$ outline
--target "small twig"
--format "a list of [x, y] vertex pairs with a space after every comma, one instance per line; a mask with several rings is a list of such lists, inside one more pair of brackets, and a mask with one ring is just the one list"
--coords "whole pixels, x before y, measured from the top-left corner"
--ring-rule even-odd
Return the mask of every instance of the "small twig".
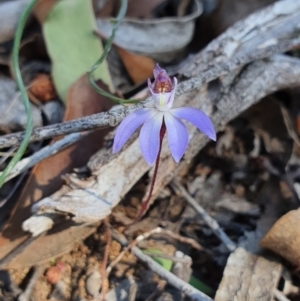
[[300, 144], [300, 140], [294, 128], [293, 123], [289, 114], [288, 110], [281, 104], [280, 103], [281, 114], [282, 112], [284, 122], [288, 133], [289, 135], [297, 145], [299, 148]]
[[5, 196], [0, 202], [0, 208], [4, 206], [12, 196], [13, 196], [17, 189], [23, 181], [25, 176], [26, 176], [27, 173], [25, 171], [18, 179], [14, 184], [12, 189], [9, 191], [8, 195]]
[[136, 300], [136, 296], [138, 291], [138, 285], [135, 280], [133, 276], [129, 274], [128, 279], [130, 281], [130, 285], [128, 301], [134, 301]]
[[[164, 229], [160, 227], [151, 230], [140, 235], [128, 245], [125, 236], [122, 235], [120, 233], [113, 230], [112, 231], [114, 239], [120, 241], [120, 237], [122, 236], [123, 240], [124, 240], [122, 244], [122, 245], [126, 245], [123, 250], [119, 254], [110, 264], [107, 268], [106, 272], [107, 272], [108, 276], [112, 270], [122, 259], [129, 250], [140, 242], [146, 239], [155, 234], [160, 234], [167, 235], [183, 243], [191, 245], [194, 248], [199, 251], [204, 251], [208, 253], [210, 253], [210, 252], [201, 246], [198, 242], [191, 238], [184, 237], [180, 235]], [[163, 257], [166, 255], [160, 254], [155, 257]], [[176, 259], [178, 258], [169, 258], [175, 261], [180, 261]]]
[[202, 246], [194, 239], [182, 236], [169, 230], [163, 229], [161, 227], [161, 234], [164, 234], [169, 236], [177, 240], [182, 243], [187, 244], [188, 244], [195, 249], [199, 251], [201, 251], [210, 252], [207, 250]]
[[[139, 108], [144, 107], [148, 107], [152, 105], [152, 97], [148, 97], [147, 100], [131, 106], [114, 111], [114, 113], [105, 112], [96, 114], [66, 122], [34, 129], [30, 138], [30, 142], [38, 141], [52, 138], [57, 136], [94, 129], [105, 128], [111, 125], [113, 120], [114, 125], [117, 124], [130, 113]], [[254, 50], [250, 55], [240, 55], [228, 60], [228, 62], [215, 66], [196, 77], [191, 78], [179, 84], [176, 93], [177, 97], [183, 94], [190, 92], [215, 79], [221, 76], [223, 76], [250, 62], [268, 57], [276, 53], [281, 53], [294, 48], [300, 45], [300, 39], [289, 40], [281, 41], [277, 44], [261, 49]], [[10, 134], [0, 137], [0, 148], [9, 147], [15, 145], [19, 145], [24, 137], [24, 132], [20, 132], [18, 133]]]
[[0, 118], [1, 120], [4, 116], [8, 116], [7, 115], [11, 109], [15, 104], [18, 99], [19, 99], [20, 95], [20, 93], [16, 93], [14, 98], [12, 100], [9, 105], [4, 111], [0, 113]]
[[56, 142], [41, 149], [33, 154], [32, 156], [25, 158], [18, 162], [9, 175], [6, 179], [5, 182], [6, 182], [13, 178], [32, 167], [39, 162], [55, 154], [61, 150], [71, 145], [76, 142], [88, 133], [75, 133], [67, 136]]
[[118, 264], [129, 250], [129, 247], [124, 247], [122, 251], [119, 254], [109, 265], [106, 270], [106, 273], [108, 277], [114, 267]]
[[3, 153], [1, 151], [0, 155], [3, 157], [0, 159], [0, 165], [4, 163], [7, 159], [7, 158], [15, 155], [15, 150], [16, 152], [17, 147], [11, 147], [7, 152]]
[[172, 180], [171, 185], [172, 189], [186, 199], [189, 204], [193, 207], [202, 218], [206, 224], [210, 227], [217, 237], [224, 243], [228, 250], [232, 252], [236, 249], [236, 245], [235, 244], [226, 234], [221, 228], [215, 219], [214, 219], [209, 215], [207, 213], [196, 201], [185, 189], [179, 182], [178, 180]]
[[186, 264], [189, 264], [189, 261], [185, 258], [179, 258], [174, 256], [163, 254], [149, 252], [144, 250], [143, 252], [144, 254], [154, 258], [156, 257], [161, 258], [168, 259], [172, 261], [173, 262], [178, 262]]
[[204, 248], [195, 240], [191, 238], [184, 237], [169, 230], [164, 229], [160, 227], [158, 227], [154, 229], [143, 234], [138, 236], [135, 240], [136, 242], [135, 244], [145, 239], [146, 239], [155, 234], [161, 234], [169, 236], [179, 241], [180, 242], [191, 245], [194, 248], [199, 251], [204, 251]]
[[36, 266], [34, 272], [25, 290], [18, 298], [18, 301], [27, 301], [31, 300], [32, 292], [33, 289], [37, 281], [42, 274], [44, 272], [45, 268], [42, 264], [41, 266]]
[[[177, 277], [177, 276], [166, 270], [151, 258], [143, 253], [138, 247], [132, 245], [131, 249], [133, 253], [138, 259], [147, 264], [150, 269], [164, 279], [171, 285], [180, 290], [192, 299], [198, 301], [213, 301], [212, 299], [200, 291], [196, 289], [189, 284]], [[128, 249], [129, 246], [128, 242], [125, 236], [118, 232], [112, 229], [112, 237]], [[149, 234], [146, 235], [145, 238]], [[148, 231], [151, 232], [153, 231]]]
[[274, 297], [279, 301], [289, 301], [291, 300], [287, 298], [282, 292], [277, 289], [274, 289]]
[[200, 291], [199, 291], [189, 284], [179, 278], [170, 272], [166, 270], [156, 262], [150, 257], [144, 254], [138, 247], [134, 246], [131, 250], [132, 250], [133, 254], [140, 260], [146, 264], [147, 264], [150, 269], [164, 279], [171, 285], [183, 292], [193, 300], [202, 301], [212, 301], [212, 299]]
[[157, 297], [164, 291], [167, 284], [167, 281], [163, 280], [159, 280], [159, 281], [155, 290], [150, 296], [149, 295], [145, 301], [149, 301], [158, 299]]
[[102, 278], [102, 287], [101, 292], [102, 300], [104, 301], [107, 293], [108, 285], [108, 274], [106, 270], [106, 266], [107, 266], [109, 252], [112, 238], [110, 229], [108, 221], [108, 218], [107, 218], [105, 219], [104, 219], [103, 223], [105, 227], [106, 237], [106, 244], [105, 246], [103, 258], [101, 266], [101, 271], [100, 271]]

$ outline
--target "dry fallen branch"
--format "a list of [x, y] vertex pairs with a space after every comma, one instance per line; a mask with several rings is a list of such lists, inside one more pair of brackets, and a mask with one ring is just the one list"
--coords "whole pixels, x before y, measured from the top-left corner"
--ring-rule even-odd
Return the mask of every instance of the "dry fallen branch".
[[[138, 108], [144, 107], [148, 107], [152, 105], [152, 100], [150, 96], [147, 100], [135, 105], [133, 105], [124, 109], [114, 110], [107, 112], [95, 114], [59, 124], [51, 125], [34, 129], [31, 137], [30, 142], [38, 141], [52, 138], [58, 136], [95, 129], [103, 128], [116, 125], [129, 114]], [[290, 40], [278, 41], [277, 44], [265, 47], [247, 55], [242, 54], [212, 68], [206, 71], [201, 74], [179, 84], [177, 89], [176, 96], [193, 91], [195, 89], [199, 88], [204, 84], [209, 82], [221, 76], [223, 76], [253, 61], [268, 57], [274, 54], [285, 52], [289, 50], [300, 48], [300, 39], [288, 39]], [[23, 131], [19, 133], [10, 134], [0, 137], [0, 149], [3, 148], [18, 145], [22, 142], [24, 135]]]
[[214, 233], [224, 244], [230, 252], [234, 251], [236, 249], [236, 245], [235, 244], [227, 235], [221, 228], [215, 219], [212, 218], [197, 202], [186, 190], [179, 182], [178, 180], [174, 180], [171, 182], [171, 186], [175, 192], [179, 192], [177, 193], [182, 196], [194, 209], [201, 217], [207, 225], [211, 228]]
[[35, 152], [34, 154], [29, 157], [25, 158], [18, 162], [9, 175], [6, 179], [5, 182], [6, 182], [32, 167], [44, 159], [49, 157], [53, 155], [76, 142], [83, 137], [83, 134], [77, 133], [73, 133], [50, 145], [46, 146], [43, 148]]
[[[254, 61], [269, 57], [277, 53], [282, 53], [292, 49], [299, 48], [300, 43], [299, 36], [299, 19], [298, 12], [300, 8], [300, 1], [288, 0], [280, 1], [269, 7], [250, 16], [244, 20], [235, 24], [219, 37], [209, 44], [206, 49], [195, 56], [182, 69], [181, 74], [190, 79], [180, 84], [176, 94], [178, 96], [190, 92], [215, 79], [228, 74]], [[34, 129], [31, 139], [31, 141], [37, 141], [71, 133], [83, 131], [115, 125], [123, 119], [128, 114], [139, 107], [151, 105], [151, 97], [144, 102], [124, 109], [117, 110], [112, 113], [109, 112], [96, 114], [75, 120], [59, 124]], [[0, 148], [7, 147], [20, 144], [23, 138], [24, 133], [16, 133], [0, 137]]]

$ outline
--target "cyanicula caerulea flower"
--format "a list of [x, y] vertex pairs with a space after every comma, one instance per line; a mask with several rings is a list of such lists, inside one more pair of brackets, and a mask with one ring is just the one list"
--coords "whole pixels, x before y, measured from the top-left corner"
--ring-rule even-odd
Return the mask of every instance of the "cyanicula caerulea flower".
[[208, 116], [203, 112], [195, 108], [190, 107], [172, 108], [178, 80], [174, 77], [172, 82], [166, 71], [157, 64], [153, 72], [155, 79], [153, 85], [148, 78], [148, 86], [153, 97], [155, 108], [148, 108], [138, 109], [129, 115], [122, 121], [117, 130], [115, 135], [113, 147], [113, 154], [120, 150], [134, 132], [142, 125], [139, 137], [141, 151], [147, 163], [152, 166], [156, 159], [159, 151], [161, 139], [160, 132], [165, 123], [168, 138], [168, 144], [172, 155], [175, 161], [179, 162], [187, 148], [188, 142], [188, 132], [186, 126], [181, 119], [188, 121], [195, 126], [212, 140], [216, 141], [216, 135], [213, 124]]

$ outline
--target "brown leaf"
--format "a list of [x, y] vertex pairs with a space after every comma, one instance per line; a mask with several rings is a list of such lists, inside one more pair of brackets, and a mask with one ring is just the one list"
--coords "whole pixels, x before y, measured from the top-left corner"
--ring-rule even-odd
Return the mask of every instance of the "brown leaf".
[[156, 7], [165, 2], [167, 1], [165, 0], [151, 0], [153, 1], [145, 0], [129, 0], [128, 3], [128, 8], [126, 13], [126, 17], [137, 18], [147, 18], [151, 17], [151, 13]]
[[[93, 0], [93, 4], [94, 8], [97, 18], [108, 18], [114, 16], [118, 10], [119, 1], [117, 0], [103, 1], [99, 2], [98, 0]], [[99, 4], [100, 2], [100, 6]]]
[[43, 103], [48, 101], [54, 99], [57, 95], [52, 82], [48, 74], [38, 73], [31, 83], [28, 92], [30, 98], [34, 98], [34, 100], [38, 99], [37, 100]]
[[[96, 152], [102, 145], [103, 138], [108, 130], [99, 130], [90, 134], [71, 146], [61, 151], [55, 155], [44, 160], [34, 167], [20, 196], [10, 219], [0, 237], [0, 258], [4, 257], [7, 253], [14, 249], [18, 244], [25, 240], [28, 235], [22, 231], [21, 227], [24, 220], [30, 217], [32, 204], [56, 191], [62, 186], [63, 182], [61, 175], [71, 172], [73, 168], [84, 166], [87, 162], [92, 154]], [[70, 120], [107, 110], [113, 105], [110, 101], [96, 93], [90, 86], [85, 75], [78, 80], [70, 89], [67, 98], [67, 106], [64, 120]], [[36, 248], [44, 248], [40, 241], [44, 241], [44, 245], [47, 238], [38, 238], [28, 249], [32, 250], [27, 255], [35, 257], [36, 262], [40, 260], [39, 255], [32, 251]], [[57, 241], [62, 240], [61, 236], [70, 235], [68, 231], [66, 232], [56, 232]], [[50, 248], [56, 248], [58, 254], [67, 246], [57, 244]], [[76, 239], [81, 239], [80, 234], [77, 238], [75, 234]], [[33, 262], [31, 258], [27, 260]], [[54, 244], [56, 239], [53, 239]]]
[[[128, 7], [126, 13], [126, 17], [135, 18], [147, 18], [151, 17], [151, 13], [156, 7], [165, 2], [167, 1], [165, 0], [129, 0], [128, 3]], [[115, 16], [119, 9], [119, 6], [120, 2], [116, 0], [111, 0], [109, 1], [105, 1], [105, 3], [102, 7], [99, 12], [96, 12], [97, 17], [102, 18], [106, 18], [110, 17]], [[94, 6], [97, 10], [97, 2], [95, 1], [96, 2]]]
[[296, 210], [292, 210], [283, 216], [277, 221], [260, 242], [260, 246], [268, 249], [280, 255], [298, 267], [300, 266], [300, 247], [299, 249], [300, 241], [300, 231], [299, 233], [300, 225], [300, 209]]
[[[67, 223], [58, 225], [49, 232], [46, 236], [42, 236], [33, 241], [30, 245], [24, 246], [20, 253], [9, 262], [4, 268], [9, 268], [16, 269], [28, 266], [31, 266], [49, 261], [51, 259], [68, 252], [72, 250], [74, 246], [74, 242], [87, 238], [90, 235], [97, 229], [97, 225], [75, 225], [71, 223]], [[3, 249], [7, 251], [10, 246], [6, 245]], [[1, 253], [3, 253], [2, 248], [1, 249]]]
[[58, 0], [41, 0], [35, 5], [34, 9], [34, 13], [36, 17], [40, 23], [43, 23], [47, 17], [47, 16], [57, 1]]
[[130, 77], [135, 84], [140, 83], [146, 80], [147, 79], [152, 77], [152, 72], [155, 66], [154, 62], [151, 58], [144, 56], [132, 53], [118, 46], [115, 46], [117, 51], [120, 56], [125, 67]]

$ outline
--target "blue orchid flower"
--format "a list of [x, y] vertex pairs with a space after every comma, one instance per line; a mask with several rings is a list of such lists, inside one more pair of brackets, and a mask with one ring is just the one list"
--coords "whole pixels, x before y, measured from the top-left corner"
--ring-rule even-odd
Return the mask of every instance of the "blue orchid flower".
[[216, 141], [216, 133], [213, 125], [209, 117], [203, 112], [195, 108], [189, 107], [172, 108], [177, 84], [177, 80], [174, 76], [173, 83], [166, 71], [157, 64], [154, 70], [154, 84], [148, 78], [148, 87], [153, 97], [155, 108], [148, 108], [138, 109], [129, 115], [122, 121], [117, 130], [114, 138], [113, 153], [118, 152], [137, 129], [142, 126], [139, 137], [140, 148], [143, 156], [148, 164], [152, 166], [158, 155], [161, 141], [160, 131], [165, 124], [168, 140], [168, 144], [172, 155], [175, 161], [179, 162], [186, 150], [188, 145], [188, 131], [186, 126], [182, 120], [186, 120], [195, 126], [212, 140]]

